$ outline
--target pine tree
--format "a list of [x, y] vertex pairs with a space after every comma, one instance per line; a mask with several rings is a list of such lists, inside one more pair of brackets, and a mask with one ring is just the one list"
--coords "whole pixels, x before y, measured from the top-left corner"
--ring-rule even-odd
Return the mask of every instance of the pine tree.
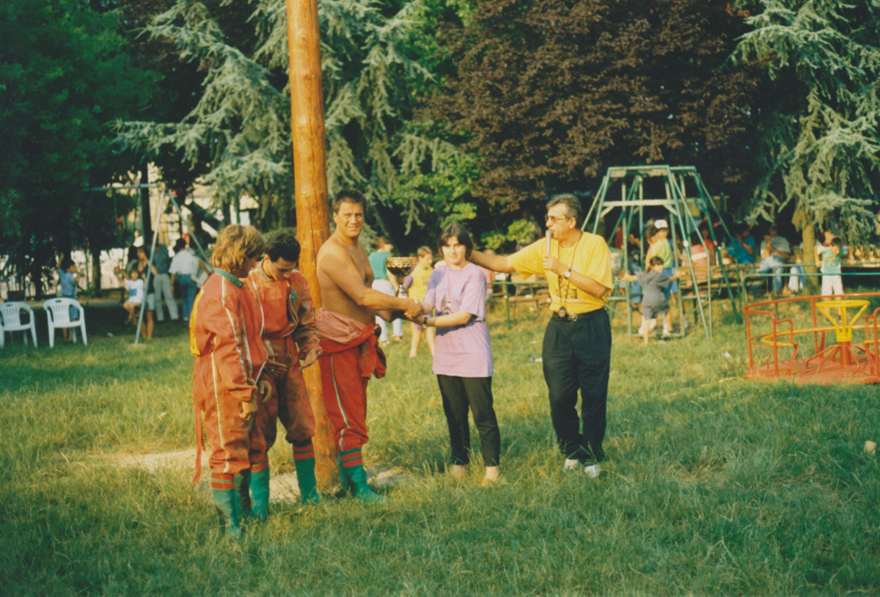
[[[120, 122], [120, 137], [133, 145], [156, 152], [167, 146], [182, 150], [187, 159], [196, 161], [207, 153], [211, 171], [203, 178], [220, 202], [236, 202], [245, 194], [258, 200], [264, 224], [294, 223], [289, 94], [287, 74], [288, 57], [285, 0], [255, 0], [250, 18], [252, 47], [239, 47], [230, 43], [222, 26], [207, 4], [193, 0], [179, 0], [171, 9], [158, 16], [148, 28], [151, 35], [174, 40], [183, 59], [199, 61], [206, 73], [202, 94], [197, 106], [180, 123]], [[422, 171], [437, 143], [408, 126], [415, 99], [433, 77], [422, 63], [431, 45], [424, 42], [420, 13], [424, 9], [418, 0], [395, 5], [368, 0], [319, 0], [329, 188], [331, 193], [344, 188], [357, 188], [382, 204], [398, 185], [401, 176]], [[413, 216], [418, 211], [411, 205], [402, 205], [403, 210]]]
[[869, 208], [876, 203], [878, 163], [878, 118], [880, 114], [880, 47], [880, 4], [876, 0], [851, 3], [828, 0], [762, 0], [760, 13], [746, 20], [753, 29], [742, 37], [735, 55], [741, 60], [763, 60], [770, 78], [755, 116], [760, 123], [761, 143], [759, 159], [763, 174], [754, 196], [753, 213], [773, 221], [785, 207], [793, 208], [794, 221], [803, 231], [805, 261], [813, 263], [814, 226], [837, 222], [847, 243], [863, 241], [873, 232], [873, 215]]

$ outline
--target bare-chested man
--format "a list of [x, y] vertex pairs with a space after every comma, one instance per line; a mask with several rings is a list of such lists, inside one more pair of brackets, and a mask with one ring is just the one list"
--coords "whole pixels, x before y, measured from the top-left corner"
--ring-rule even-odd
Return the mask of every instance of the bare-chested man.
[[373, 375], [380, 379], [385, 373], [384, 355], [377, 345], [375, 318], [376, 314], [390, 321], [393, 312], [403, 312], [408, 319], [421, 315], [421, 305], [416, 299], [389, 296], [371, 288], [373, 274], [366, 252], [358, 240], [364, 225], [364, 197], [358, 191], [340, 191], [334, 198], [331, 205], [336, 230], [320, 249], [317, 260], [318, 278], [324, 305], [317, 315], [317, 325], [323, 352], [320, 359], [323, 393], [328, 419], [333, 427], [335, 445], [339, 454], [343, 484], [349, 486], [358, 498], [369, 501], [383, 499], [367, 485], [361, 452], [362, 447], [368, 440], [366, 421], [366, 391], [368, 380]]

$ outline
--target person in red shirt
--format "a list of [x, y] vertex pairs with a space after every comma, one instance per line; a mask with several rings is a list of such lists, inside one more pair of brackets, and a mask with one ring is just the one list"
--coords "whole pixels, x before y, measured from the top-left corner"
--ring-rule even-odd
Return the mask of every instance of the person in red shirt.
[[[193, 388], [197, 447], [195, 483], [199, 481], [201, 473], [201, 453], [205, 449], [204, 434], [208, 437], [212, 449], [210, 459], [212, 496], [228, 535], [236, 540], [241, 533], [242, 506], [239, 491], [245, 476], [268, 469], [265, 440], [254, 423], [261, 400], [268, 398], [271, 388], [269, 381], [262, 374], [267, 354], [262, 340], [263, 320], [258, 293], [245, 287], [245, 279], [264, 252], [264, 241], [256, 228], [231, 224], [220, 233], [210, 259], [215, 273], [206, 281], [194, 304], [190, 325], [191, 352], [195, 357]], [[255, 496], [255, 511], [259, 496]]]
[[[302, 503], [319, 503], [316, 485], [314, 448], [312, 441], [315, 431], [315, 421], [302, 369], [316, 363], [321, 352], [316, 323], [314, 306], [305, 276], [297, 270], [300, 246], [293, 234], [287, 231], [278, 231], [267, 238], [266, 255], [257, 267], [250, 272], [248, 280], [258, 292], [265, 320], [262, 338], [268, 354], [267, 378], [273, 385], [272, 396], [261, 403], [256, 422], [266, 440], [267, 450], [274, 445], [277, 432], [276, 419], [280, 419], [286, 431], [286, 439], [293, 447], [293, 456]], [[259, 489], [254, 483], [256, 473], [252, 473], [251, 484], [252, 492]], [[264, 476], [268, 480], [268, 467]]]

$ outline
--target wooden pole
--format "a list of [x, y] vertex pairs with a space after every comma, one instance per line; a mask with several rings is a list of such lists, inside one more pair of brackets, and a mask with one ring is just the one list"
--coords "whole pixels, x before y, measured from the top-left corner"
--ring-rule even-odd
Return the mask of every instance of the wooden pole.
[[[322, 298], [317, 276], [316, 258], [319, 249], [329, 236], [329, 205], [326, 169], [326, 150], [317, 0], [286, 0], [288, 30], [289, 70], [291, 97], [293, 157], [297, 238], [301, 245], [300, 269], [307, 279], [316, 308], [322, 306]], [[319, 365], [308, 367], [304, 372], [316, 421], [315, 449], [317, 478], [320, 487], [325, 489], [333, 485], [337, 475], [336, 453], [330, 426], [323, 401]]]

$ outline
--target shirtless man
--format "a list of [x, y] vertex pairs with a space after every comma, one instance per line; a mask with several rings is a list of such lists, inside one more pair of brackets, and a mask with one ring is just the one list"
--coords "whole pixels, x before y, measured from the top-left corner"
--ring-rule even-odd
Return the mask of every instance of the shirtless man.
[[374, 276], [365, 250], [358, 240], [364, 225], [364, 198], [360, 192], [348, 190], [339, 192], [332, 201], [331, 205], [336, 231], [322, 246], [317, 257], [318, 279], [323, 299], [323, 308], [317, 312], [317, 325], [323, 353], [320, 358], [323, 394], [328, 418], [333, 428], [335, 445], [339, 455], [343, 485], [350, 487], [357, 498], [372, 501], [384, 499], [368, 487], [361, 451], [368, 440], [366, 421], [366, 391], [368, 380], [373, 375], [380, 379], [385, 373], [385, 358], [377, 343], [375, 319], [378, 315], [389, 321], [401, 311], [409, 320], [421, 314], [421, 305], [417, 299], [391, 297], [371, 288]]

